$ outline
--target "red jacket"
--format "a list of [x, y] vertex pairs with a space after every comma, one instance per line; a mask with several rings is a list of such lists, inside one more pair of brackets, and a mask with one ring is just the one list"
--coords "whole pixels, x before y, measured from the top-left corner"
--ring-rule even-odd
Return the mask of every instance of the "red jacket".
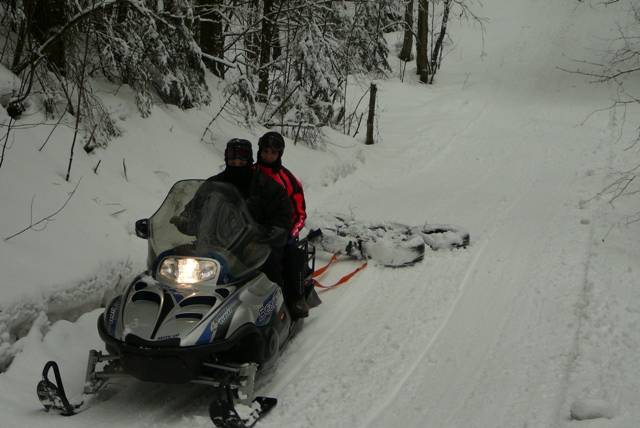
[[302, 185], [298, 179], [286, 168], [282, 166], [274, 168], [261, 164], [257, 164], [258, 170], [270, 177], [285, 188], [291, 202], [293, 211], [293, 218], [292, 227], [290, 233], [291, 236], [297, 238], [304, 225], [307, 216], [306, 211], [306, 205]]

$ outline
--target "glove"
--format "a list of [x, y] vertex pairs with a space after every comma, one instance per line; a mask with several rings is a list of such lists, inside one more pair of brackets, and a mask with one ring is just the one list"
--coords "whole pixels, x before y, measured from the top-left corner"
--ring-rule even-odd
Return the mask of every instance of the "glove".
[[315, 228], [317, 229], [311, 229], [308, 233], [306, 237], [307, 240], [312, 241], [316, 239], [321, 239], [323, 235], [322, 230], [319, 228]]
[[169, 222], [175, 226], [182, 233], [188, 235], [195, 235], [195, 233], [191, 233], [189, 229], [190, 222], [185, 218], [179, 215], [176, 215], [171, 218]]

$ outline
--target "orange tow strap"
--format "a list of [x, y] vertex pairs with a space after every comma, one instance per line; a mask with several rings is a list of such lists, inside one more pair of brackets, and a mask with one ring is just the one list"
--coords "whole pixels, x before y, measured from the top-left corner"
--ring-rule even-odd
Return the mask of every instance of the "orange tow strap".
[[[320, 283], [317, 280], [313, 279], [313, 283], [316, 288], [321, 288], [320, 292], [328, 291], [328, 290], [336, 288], [344, 284], [348, 281], [355, 275], [362, 270], [367, 267], [368, 263], [365, 262], [353, 271], [347, 274], [342, 277], [335, 283], [331, 285], [327, 286]], [[332, 262], [331, 261], [328, 265], [323, 268], [323, 272], [329, 267]], [[314, 277], [317, 276], [314, 271]]]
[[318, 269], [312, 273], [312, 277], [314, 278], [320, 276], [325, 273], [328, 268], [334, 263], [338, 260], [337, 253], [336, 253], [334, 254], [333, 254], [330, 260], [326, 265], [321, 268]]

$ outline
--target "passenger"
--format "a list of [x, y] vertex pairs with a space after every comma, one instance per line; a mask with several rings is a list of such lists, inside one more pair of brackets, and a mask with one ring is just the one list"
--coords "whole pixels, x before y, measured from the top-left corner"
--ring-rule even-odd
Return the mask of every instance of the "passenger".
[[284, 139], [279, 132], [267, 132], [259, 140], [257, 167], [259, 171], [273, 179], [285, 189], [290, 201], [293, 212], [292, 222], [287, 243], [284, 249], [284, 285], [285, 299], [290, 302], [291, 310], [295, 317], [308, 317], [309, 307], [305, 298], [304, 282], [307, 266], [306, 253], [299, 248], [298, 244], [299, 234], [305, 223], [306, 217], [306, 204], [302, 184], [291, 171], [282, 165], [282, 157], [285, 145]]

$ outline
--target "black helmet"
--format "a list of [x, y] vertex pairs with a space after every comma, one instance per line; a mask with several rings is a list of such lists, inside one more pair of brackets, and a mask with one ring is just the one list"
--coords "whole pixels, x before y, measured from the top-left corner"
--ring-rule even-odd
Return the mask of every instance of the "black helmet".
[[225, 163], [232, 159], [238, 159], [245, 160], [249, 164], [253, 164], [253, 160], [252, 147], [251, 143], [245, 139], [234, 138], [227, 142], [225, 150]]
[[278, 151], [282, 154], [285, 146], [285, 142], [281, 134], [277, 132], [272, 131], [266, 133], [260, 138], [258, 143], [259, 149], [261, 149], [269, 147], [274, 149]]

